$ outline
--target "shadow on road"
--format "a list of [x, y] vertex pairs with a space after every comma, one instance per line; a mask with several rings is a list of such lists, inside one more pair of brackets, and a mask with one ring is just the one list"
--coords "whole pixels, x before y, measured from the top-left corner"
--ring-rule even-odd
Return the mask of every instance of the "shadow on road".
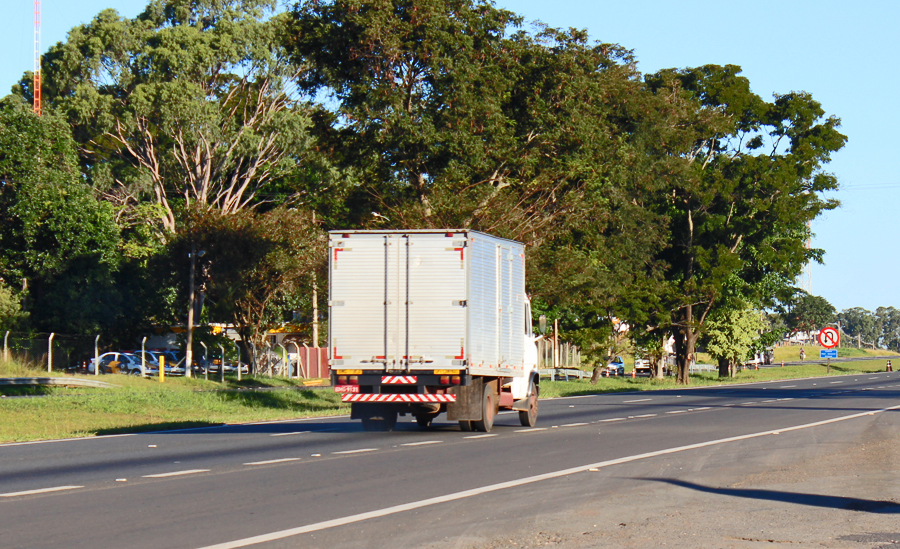
[[754, 489], [716, 488], [674, 479], [662, 478], [646, 478], [634, 480], [646, 480], [665, 483], [702, 492], [751, 499], [774, 501], [817, 507], [821, 507], [882, 514], [900, 514], [900, 504], [890, 501], [869, 500], [849, 497]]

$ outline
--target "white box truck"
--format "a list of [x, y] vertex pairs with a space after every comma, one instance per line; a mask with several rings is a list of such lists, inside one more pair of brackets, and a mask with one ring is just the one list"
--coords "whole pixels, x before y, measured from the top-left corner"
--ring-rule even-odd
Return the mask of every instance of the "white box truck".
[[530, 303], [525, 291], [525, 260], [523, 244], [472, 230], [452, 229], [444, 230], [374, 231], [331, 231], [329, 241], [329, 355], [332, 383], [344, 402], [351, 403], [351, 418], [361, 420], [365, 430], [393, 430], [399, 415], [411, 414], [422, 428], [429, 428], [435, 417], [444, 412], [464, 430], [490, 431], [499, 408], [518, 410], [521, 425], [533, 426], [537, 420], [539, 385], [536, 344], [532, 329]]

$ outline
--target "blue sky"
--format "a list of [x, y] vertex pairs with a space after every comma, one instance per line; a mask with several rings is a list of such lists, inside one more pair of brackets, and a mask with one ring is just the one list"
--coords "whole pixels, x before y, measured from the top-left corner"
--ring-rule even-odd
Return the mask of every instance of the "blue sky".
[[[811, 267], [812, 293], [826, 297], [838, 310], [858, 306], [873, 310], [879, 306], [900, 306], [900, 287], [895, 281], [900, 272], [900, 256], [894, 250], [899, 236], [900, 177], [894, 164], [895, 133], [900, 126], [900, 111], [894, 106], [896, 90], [900, 88], [900, 33], [896, 32], [900, 15], [900, 3], [881, 1], [794, 0], [717, 3], [693, 0], [633, 0], [628, 2], [501, 0], [496, 3], [533, 21], [539, 20], [556, 27], [585, 28], [594, 40], [617, 43], [634, 51], [643, 72], [708, 64], [733, 64], [741, 66], [754, 91], [766, 99], [773, 94], [804, 90], [820, 101], [827, 112], [842, 118], [842, 132], [850, 137], [847, 146], [835, 156], [827, 170], [837, 175], [843, 187], [836, 195], [844, 206], [819, 218], [813, 225], [814, 246], [826, 249], [825, 264]], [[4, 31], [0, 37], [3, 60], [0, 70], [0, 93], [5, 93], [33, 63], [33, 0], [4, 0]], [[63, 39], [71, 27], [86, 22], [103, 9], [111, 6], [127, 17], [137, 15], [147, 3], [142, 0], [43, 0], [42, 39], [43, 49]]]

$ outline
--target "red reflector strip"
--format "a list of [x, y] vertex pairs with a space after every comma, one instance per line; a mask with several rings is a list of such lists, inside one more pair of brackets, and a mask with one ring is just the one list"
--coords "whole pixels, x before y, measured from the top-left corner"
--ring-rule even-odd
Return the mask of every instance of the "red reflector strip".
[[344, 394], [342, 397], [342, 402], [456, 402], [456, 395], [446, 394]]
[[417, 384], [417, 376], [382, 376], [381, 381], [382, 384]]

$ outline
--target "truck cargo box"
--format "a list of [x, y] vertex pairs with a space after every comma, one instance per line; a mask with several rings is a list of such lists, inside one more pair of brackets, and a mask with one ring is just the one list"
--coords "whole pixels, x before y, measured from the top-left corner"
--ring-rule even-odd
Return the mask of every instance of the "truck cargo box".
[[531, 331], [525, 324], [531, 312], [526, 310], [524, 248], [522, 244], [476, 231], [459, 230], [368, 231], [332, 231], [329, 240], [329, 340], [330, 362], [333, 369], [378, 370], [397, 373], [416, 371], [464, 369], [471, 375], [496, 375], [515, 377], [525, 375], [524, 354], [525, 334]]

